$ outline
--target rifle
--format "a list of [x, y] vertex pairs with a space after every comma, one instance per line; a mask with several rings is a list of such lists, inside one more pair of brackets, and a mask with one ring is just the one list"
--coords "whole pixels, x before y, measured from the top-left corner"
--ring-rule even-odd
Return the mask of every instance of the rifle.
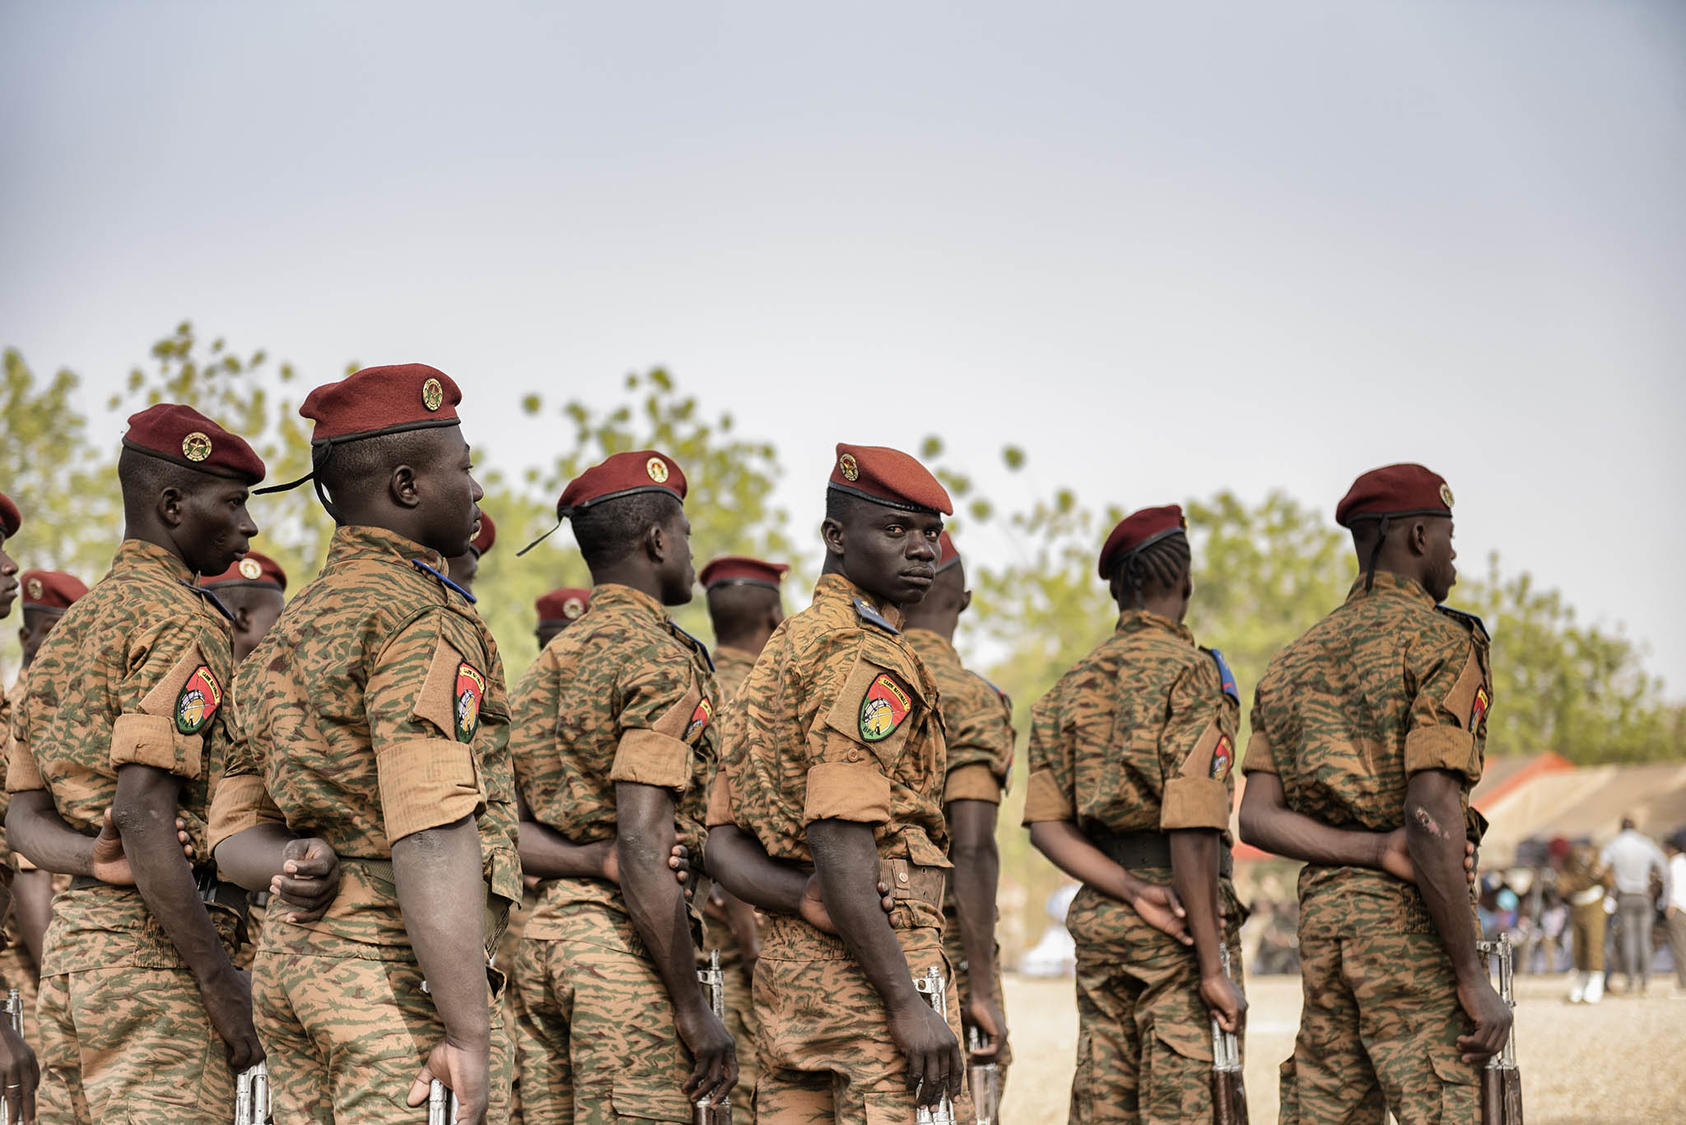
[[455, 1093], [437, 1079], [432, 1079], [430, 1086], [428, 1109], [429, 1125], [455, 1125], [458, 1109]]
[[[1483, 1072], [1481, 1103], [1483, 1125], [1523, 1125], [1521, 1079], [1515, 1051], [1515, 1030], [1514, 1023], [1500, 1052], [1490, 1057]], [[1514, 965], [1513, 950], [1508, 934], [1501, 934], [1497, 941], [1477, 941], [1477, 951], [1485, 958], [1497, 957], [1499, 974], [1498, 989], [1501, 999], [1514, 1011]]]
[[[973, 1061], [969, 1067], [969, 1080], [976, 1113], [976, 1125], [994, 1125], [1001, 1096], [998, 1066], [996, 1062], [980, 1063]], [[980, 1030], [974, 1026], [968, 1029], [968, 1051], [975, 1053], [983, 1048], [985, 1041]]]
[[[12, 1030], [21, 1038], [22, 1034], [23, 1004], [19, 990], [13, 988], [8, 990], [3, 1009]], [[11, 1125], [9, 1102], [0, 1096], [0, 1125]]]
[[270, 1099], [266, 1063], [260, 1061], [237, 1076], [236, 1101], [234, 1125], [266, 1125], [270, 1120]]
[[[913, 979], [914, 986], [936, 1012], [946, 1020], [946, 982], [939, 967], [933, 965], [924, 975]], [[917, 1106], [916, 1111], [915, 1125], [956, 1125], [952, 1102], [945, 1089], [936, 1106]]]
[[[714, 1014], [724, 1023], [726, 1017], [724, 976], [721, 969], [719, 950], [711, 950], [709, 968], [697, 970], [697, 978]], [[731, 1108], [729, 1100], [715, 1104], [706, 1099], [700, 1099], [693, 1105], [693, 1125], [731, 1125]]]
[[[1214, 1059], [1211, 1074], [1211, 1088], [1214, 1125], [1248, 1125], [1248, 1111], [1243, 1079], [1243, 1070], [1238, 1033], [1223, 1030], [1216, 1015], [1212, 1016], [1212, 1026]], [[1222, 969], [1227, 978], [1230, 973], [1230, 962], [1227, 946], [1220, 941], [1219, 950]]]

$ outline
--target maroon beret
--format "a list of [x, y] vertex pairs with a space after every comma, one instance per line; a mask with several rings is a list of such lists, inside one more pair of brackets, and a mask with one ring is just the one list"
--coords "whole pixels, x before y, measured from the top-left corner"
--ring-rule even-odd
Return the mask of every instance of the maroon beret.
[[1143, 549], [1174, 534], [1186, 534], [1187, 524], [1180, 505], [1172, 505], [1143, 509], [1124, 517], [1110, 533], [1100, 553], [1098, 564], [1099, 576], [1107, 581], [1118, 560], [1127, 555]]
[[272, 559], [252, 550], [219, 575], [201, 577], [200, 585], [206, 587], [236, 587], [241, 586], [266, 587], [284, 591], [287, 583], [285, 571]]
[[9, 538], [16, 535], [22, 523], [22, 515], [15, 503], [3, 493], [0, 493], [0, 535]]
[[725, 585], [751, 584], [779, 589], [783, 575], [790, 569], [786, 564], [771, 563], [749, 557], [739, 556], [727, 556], [713, 560], [703, 568], [699, 575], [699, 581], [706, 590]]
[[936, 569], [939, 573], [961, 562], [961, 557], [951, 538], [949, 532], [944, 530], [939, 537], [939, 556]]
[[495, 543], [496, 535], [495, 523], [489, 514], [482, 510], [478, 520], [477, 531], [470, 545], [471, 549], [476, 556], [482, 556], [488, 552]]
[[829, 488], [902, 510], [931, 512], [952, 515], [952, 503], [948, 494], [937, 478], [916, 459], [900, 451], [884, 447], [859, 446], [837, 443], [834, 466], [828, 484]]
[[65, 572], [50, 570], [31, 570], [23, 573], [21, 580], [24, 608], [33, 610], [61, 613], [77, 600], [88, 592], [88, 588], [79, 578]]
[[426, 364], [405, 364], [364, 368], [342, 379], [313, 389], [298, 409], [301, 415], [315, 422], [312, 439], [314, 445], [408, 430], [461, 424], [456, 408], [461, 401], [460, 388], [448, 375]]
[[264, 462], [246, 442], [189, 406], [161, 402], [131, 416], [122, 443], [127, 448], [207, 474], [244, 480], [252, 484], [262, 479], [266, 471]]
[[580, 618], [588, 610], [591, 594], [591, 589], [570, 587], [557, 589], [539, 597], [535, 603], [539, 626], [566, 624]]
[[556, 503], [559, 518], [607, 500], [645, 492], [666, 492], [682, 502], [687, 492], [687, 478], [676, 462], [662, 453], [650, 449], [617, 453], [578, 476], [567, 485]]
[[1363, 474], [1354, 482], [1336, 508], [1335, 518], [1338, 525], [1349, 529], [1355, 521], [1388, 517], [1430, 515], [1451, 517], [1454, 497], [1444, 478], [1419, 464], [1405, 463], [1377, 468]]

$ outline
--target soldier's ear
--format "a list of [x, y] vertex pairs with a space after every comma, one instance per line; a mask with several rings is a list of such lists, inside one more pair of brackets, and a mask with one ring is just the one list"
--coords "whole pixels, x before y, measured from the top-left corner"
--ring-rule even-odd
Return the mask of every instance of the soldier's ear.
[[166, 527], [173, 528], [180, 526], [184, 518], [183, 514], [185, 495], [181, 489], [171, 486], [160, 490], [155, 506], [155, 511], [162, 524]]
[[414, 508], [420, 505], [421, 500], [417, 484], [417, 474], [415, 469], [406, 463], [393, 468], [388, 481], [388, 493], [393, 502], [402, 508]]
[[972, 591], [963, 589], [960, 601], [959, 612], [964, 613], [970, 606], [972, 599]]
[[823, 520], [820, 530], [823, 542], [828, 554], [842, 556], [844, 552], [845, 533], [842, 523], [834, 518], [828, 517]]

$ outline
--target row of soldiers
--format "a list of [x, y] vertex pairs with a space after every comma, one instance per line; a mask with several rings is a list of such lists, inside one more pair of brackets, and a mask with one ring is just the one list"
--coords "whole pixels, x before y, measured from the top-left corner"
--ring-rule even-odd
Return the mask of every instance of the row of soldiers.
[[[472, 593], [473, 572], [493, 538], [460, 425], [461, 389], [434, 367], [365, 368], [306, 397], [314, 451], [309, 479], [337, 525], [322, 573], [284, 605], [280, 570], [252, 552], [247, 500], [265, 467], [243, 440], [187, 406], [161, 404], [131, 418], [120, 460], [126, 534], [108, 577], [64, 605], [14, 693], [7, 764], [8, 841], [22, 859], [63, 878], [39, 952], [40, 1120], [226, 1121], [235, 1073], [266, 1060], [279, 1121], [412, 1122], [435, 1084], [453, 1092], [460, 1122], [689, 1121], [731, 1104], [741, 1120], [887, 1122], [941, 1110], [975, 1120], [965, 1064], [1005, 1068], [1010, 1056], [995, 940], [996, 817], [1014, 757], [1010, 703], [960, 662], [952, 635], [970, 599], [942, 484], [914, 458], [890, 448], [839, 445], [826, 490], [825, 564], [810, 607], [784, 618], [780, 565], [734, 556], [703, 568], [715, 653], [668, 616], [695, 588], [683, 469], [660, 450], [618, 453], [572, 480], [559, 498], [594, 584], [540, 599], [542, 655], [512, 691]], [[1308, 863], [1301, 885], [1306, 1015], [1282, 1084], [1283, 1120], [1475, 1120], [1476, 1062], [1502, 1045], [1510, 1017], [1479, 969], [1467, 882], [1479, 825], [1469, 806], [1492, 696], [1481, 623], [1440, 606], [1454, 580], [1450, 491], [1439, 476], [1412, 464], [1365, 473], [1338, 507], [1363, 571], [1347, 602], [1274, 660], [1255, 697], [1241, 825], [1249, 840]], [[1238, 1033], [1245, 1018], [1229, 840], [1240, 693], [1220, 653], [1199, 647], [1183, 623], [1193, 591], [1187, 528], [1175, 505], [1130, 514], [1103, 543], [1096, 566], [1120, 610], [1114, 633], [1034, 706], [1025, 819], [1036, 847], [1085, 886], [1067, 919], [1078, 946], [1079, 1048], [1073, 1122], [1210, 1120], [1211, 1022]], [[0, 1079], [14, 1121], [35, 1113], [37, 1061], [27, 1044], [0, 1025]], [[698, 985], [699, 949], [728, 954], [725, 1019]], [[19, 533], [23, 514], [1, 501], [0, 548]], [[17, 566], [0, 556], [0, 610], [10, 609]], [[238, 967], [256, 929], [250, 978]]]

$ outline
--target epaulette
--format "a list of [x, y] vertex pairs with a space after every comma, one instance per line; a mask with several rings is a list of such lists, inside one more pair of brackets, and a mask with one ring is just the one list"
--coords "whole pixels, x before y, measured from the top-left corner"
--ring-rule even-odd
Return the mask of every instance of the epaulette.
[[1215, 663], [1219, 674], [1222, 689], [1226, 695], [1239, 704], [1240, 698], [1237, 684], [1233, 673], [1219, 649], [1215, 648], [1206, 648], [1205, 650]]
[[1003, 690], [985, 677], [981, 676], [977, 677], [998, 696], [1010, 714], [1013, 706], [1010, 696]]
[[1435, 609], [1442, 614], [1459, 623], [1483, 641], [1490, 641], [1490, 637], [1481, 618], [1475, 615], [1446, 606], [1436, 604]]
[[232, 624], [234, 623], [234, 616], [220, 600], [211, 589], [181, 580], [180, 584], [189, 590], [198, 595]]
[[668, 618], [666, 622], [670, 632], [687, 644], [694, 650], [702, 655], [711, 673], [716, 670], [714, 662], [708, 648], [701, 640], [690, 634], [680, 626], [672, 618]]
[[445, 587], [459, 594], [471, 604], [477, 603], [475, 596], [445, 575], [419, 559], [411, 558], [412, 565], [425, 574], [435, 579]]
[[900, 630], [862, 598], [856, 597], [852, 599], [854, 609], [860, 619], [892, 635], [900, 635]]

